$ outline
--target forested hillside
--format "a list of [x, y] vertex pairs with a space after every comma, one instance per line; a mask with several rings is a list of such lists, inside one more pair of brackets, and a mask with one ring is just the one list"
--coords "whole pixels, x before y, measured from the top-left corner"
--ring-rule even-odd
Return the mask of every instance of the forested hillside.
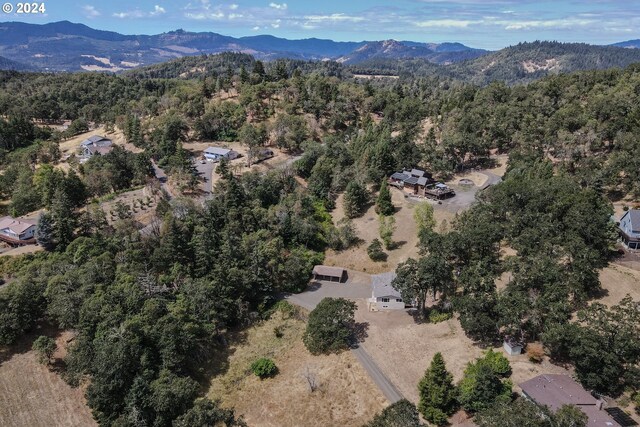
[[[494, 56], [503, 71], [490, 74], [473, 61], [453, 68], [456, 79], [432, 75], [383, 80], [356, 79], [339, 64], [283, 60], [264, 63], [242, 53], [186, 58], [120, 75], [91, 73], [61, 74], [0, 72], [0, 192], [14, 216], [42, 210], [36, 238], [46, 251], [0, 263], [7, 286], [0, 288], [0, 344], [9, 346], [44, 322], [75, 334], [60, 373], [72, 386], [85, 385], [87, 401], [100, 425], [187, 426], [225, 421], [229, 425], [243, 425], [231, 413], [206, 400], [194, 400], [205, 392], [210, 360], [225, 358], [227, 332], [267, 317], [282, 294], [304, 290], [314, 265], [321, 263], [328, 247], [338, 252], [359, 242], [349, 220], [334, 224], [330, 213], [341, 193], [357, 217], [382, 193], [376, 205], [383, 221], [395, 211], [385, 179], [396, 170], [421, 167], [441, 178], [494, 163], [497, 154], [508, 153], [509, 161], [504, 181], [479, 194], [477, 202], [436, 233], [433, 218], [425, 218], [420, 226], [419, 259], [400, 263], [395, 284], [407, 296], [434, 294], [447, 319], [457, 312], [464, 332], [477, 343], [493, 345], [507, 335], [529, 342], [542, 340], [556, 359], [572, 363], [581, 382], [598, 393], [638, 395], [638, 313], [626, 299], [616, 307], [586, 306], [602, 291], [597, 271], [608, 264], [615, 240], [611, 200], [640, 198], [640, 144], [640, 66], [548, 76], [526, 85], [510, 85], [527, 77], [516, 68], [535, 51], [535, 61], [557, 60], [559, 71], [585, 67], [603, 68], [629, 60], [616, 49], [603, 51], [576, 44], [568, 57], [566, 45], [540, 43], [514, 47], [511, 59]], [[297, 159], [265, 173], [238, 174], [225, 160], [216, 167], [219, 177], [209, 197], [197, 198], [193, 155], [184, 144], [237, 141], [251, 153], [273, 146]], [[127, 144], [82, 162], [60, 155], [61, 142], [88, 130], [91, 123], [122, 132]], [[160, 194], [150, 231], [142, 232], [126, 210], [106, 214], [99, 204], [118, 193], [147, 185]], [[154, 163], [179, 184], [173, 198], [154, 176]], [[505, 272], [513, 278], [500, 290], [494, 282]], [[63, 120], [72, 120], [65, 130], [53, 127]], [[492, 378], [492, 385], [502, 390], [502, 378]], [[508, 81], [485, 84], [494, 77]]]

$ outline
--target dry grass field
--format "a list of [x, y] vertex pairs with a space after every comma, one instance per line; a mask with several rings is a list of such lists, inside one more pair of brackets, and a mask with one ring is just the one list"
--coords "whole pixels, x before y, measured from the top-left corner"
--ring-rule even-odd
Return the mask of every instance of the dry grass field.
[[[228, 365], [212, 379], [208, 397], [222, 400], [223, 406], [235, 407], [236, 413], [243, 415], [248, 424], [255, 427], [340, 426], [360, 426], [387, 405], [387, 401], [360, 365], [352, 353], [347, 351], [337, 355], [312, 356], [306, 349], [301, 339], [306, 323], [298, 318], [285, 318], [278, 312], [271, 319], [234, 336], [229, 351]], [[251, 363], [261, 357], [271, 357], [279, 368], [279, 374], [273, 378], [261, 380], [250, 372]], [[319, 388], [311, 393], [308, 383], [304, 376], [307, 371], [316, 376]], [[274, 327], [280, 327], [285, 335], [278, 339], [274, 333]]]
[[[380, 368], [405, 397], [415, 403], [418, 402], [417, 384], [428, 367], [435, 353], [441, 352], [445, 360], [448, 370], [453, 374], [455, 381], [461, 380], [467, 363], [482, 355], [483, 350], [465, 335], [457, 318], [435, 324], [417, 324], [409, 313], [402, 311], [368, 312], [364, 302], [360, 302], [356, 317], [357, 322], [365, 322], [369, 323], [368, 336], [364, 342], [364, 347], [373, 358]], [[566, 369], [553, 365], [546, 360], [539, 364], [530, 362], [525, 354], [517, 356], [507, 356], [513, 370], [512, 379], [515, 385], [543, 373], [569, 373]], [[502, 348], [498, 347], [494, 351], [503, 352]]]
[[[38, 362], [35, 353], [30, 350], [31, 342], [38, 333], [27, 336], [19, 343], [10, 350], [4, 349], [0, 351], [0, 425], [6, 427], [89, 427], [97, 425], [85, 403], [84, 392], [81, 388], [72, 388], [63, 381], [59, 376]], [[56, 338], [59, 346], [66, 341], [68, 334], [62, 334]], [[62, 357], [62, 352], [58, 351], [53, 357]]]
[[[396, 221], [396, 229], [393, 236], [394, 241], [399, 243], [399, 248], [389, 251], [384, 251], [389, 255], [386, 262], [375, 262], [370, 259], [367, 253], [367, 247], [375, 238], [379, 238], [379, 227], [378, 216], [373, 205], [360, 217], [352, 220], [357, 236], [364, 241], [361, 245], [338, 252], [330, 250], [326, 252], [325, 264], [341, 266], [350, 269], [371, 273], [378, 273], [393, 270], [400, 263], [411, 257], [416, 257], [418, 253], [417, 245], [418, 241], [417, 232], [417, 226], [413, 217], [413, 209], [417, 203], [406, 199], [401, 191], [391, 188], [392, 201], [396, 207], [396, 212], [394, 216]], [[336, 207], [332, 213], [333, 220], [336, 225], [344, 217], [343, 202], [343, 194], [337, 198]]]
[[623, 265], [612, 263], [600, 272], [600, 279], [602, 287], [605, 291], [603, 297], [597, 301], [609, 306], [616, 305], [628, 294], [636, 301], [640, 301], [640, 271]]

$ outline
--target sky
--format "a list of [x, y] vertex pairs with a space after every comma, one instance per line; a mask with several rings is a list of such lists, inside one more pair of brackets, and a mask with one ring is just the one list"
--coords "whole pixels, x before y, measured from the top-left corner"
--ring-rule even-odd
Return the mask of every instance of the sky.
[[588, 1], [566, 0], [544, 1], [522, 0], [386, 0], [231, 0], [227, 1], [205, 0], [108, 0], [44, 0], [46, 11], [43, 15], [24, 15], [0, 13], [0, 21], [14, 21], [42, 23], [64, 20], [83, 23], [93, 28], [115, 31], [125, 34], [156, 34], [181, 28], [187, 31], [210, 31], [232, 36], [267, 34], [291, 39], [316, 37], [344, 41], [380, 40], [391, 39], [424, 42], [460, 42], [475, 48], [497, 49], [523, 41], [550, 40], [604, 44], [640, 38], [640, 0], [596, 0]]

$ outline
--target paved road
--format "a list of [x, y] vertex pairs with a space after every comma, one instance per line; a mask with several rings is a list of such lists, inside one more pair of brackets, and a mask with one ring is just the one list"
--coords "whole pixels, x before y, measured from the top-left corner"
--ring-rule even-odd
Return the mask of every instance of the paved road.
[[362, 346], [360, 346], [351, 350], [365, 370], [366, 370], [374, 382], [379, 388], [390, 403], [394, 403], [404, 398], [402, 395], [389, 379], [386, 377], [375, 363], [371, 357]]
[[[364, 273], [352, 271], [348, 271], [349, 277], [347, 283], [313, 282], [305, 292], [298, 294], [288, 294], [283, 297], [292, 303], [311, 311], [324, 297], [341, 297], [351, 299], [365, 299], [370, 296], [370, 276]], [[390, 403], [394, 403], [403, 398], [401, 394], [391, 381], [386, 377], [366, 350], [361, 343], [356, 347], [351, 350], [362, 366], [382, 392]]]

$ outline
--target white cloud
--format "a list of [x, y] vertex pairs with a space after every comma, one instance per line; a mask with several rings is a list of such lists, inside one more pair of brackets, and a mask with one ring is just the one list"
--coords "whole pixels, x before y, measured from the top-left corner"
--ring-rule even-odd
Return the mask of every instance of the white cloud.
[[166, 10], [162, 7], [158, 5], [155, 5], [154, 7], [154, 11], [149, 13], [150, 16], [157, 16], [166, 13]]
[[280, 10], [286, 10], [288, 7], [289, 6], [285, 3], [280, 3], [280, 4], [273, 2], [272, 1], [269, 5], [269, 7]]
[[213, 11], [211, 12], [200, 12], [196, 13], [188, 12], [183, 15], [187, 18], [197, 20], [219, 20], [224, 18], [225, 14], [219, 11]]
[[231, 13], [228, 15], [228, 19], [230, 19], [230, 20], [242, 18], [245, 15], [241, 14]]
[[255, 26], [251, 29], [254, 31], [258, 31], [260, 28], [259, 26]]
[[565, 18], [567, 19], [538, 20], [522, 21], [511, 21], [502, 22], [506, 30], [527, 30], [541, 28], [547, 28], [564, 29], [585, 26], [595, 23], [596, 21], [588, 19]]
[[480, 21], [463, 20], [447, 19], [435, 19], [433, 20], [427, 20], [423, 21], [415, 22], [415, 25], [419, 27], [432, 28], [466, 28], [470, 25], [482, 22]]
[[237, 10], [239, 6], [238, 4], [231, 4], [230, 6], [229, 4], [229, 9], [232, 10]]
[[92, 19], [97, 17], [101, 15], [101, 14], [95, 7], [95, 6], [90, 5], [86, 5], [82, 7], [82, 9], [84, 14], [87, 18]]
[[271, 23], [271, 27], [275, 29], [279, 28], [280, 26], [281, 21], [282, 20], [278, 19], [273, 23]]
[[310, 15], [304, 16], [304, 19], [311, 23], [316, 22], [360, 22], [365, 20], [365, 18], [356, 16], [352, 16], [341, 13], [336, 13], [328, 15]]
[[165, 14], [166, 10], [162, 7], [158, 5], [154, 5], [154, 10], [149, 12], [145, 12], [139, 9], [132, 10], [124, 12], [117, 12], [112, 14], [112, 16], [118, 18], [122, 19], [133, 18], [139, 18], [156, 17]]

